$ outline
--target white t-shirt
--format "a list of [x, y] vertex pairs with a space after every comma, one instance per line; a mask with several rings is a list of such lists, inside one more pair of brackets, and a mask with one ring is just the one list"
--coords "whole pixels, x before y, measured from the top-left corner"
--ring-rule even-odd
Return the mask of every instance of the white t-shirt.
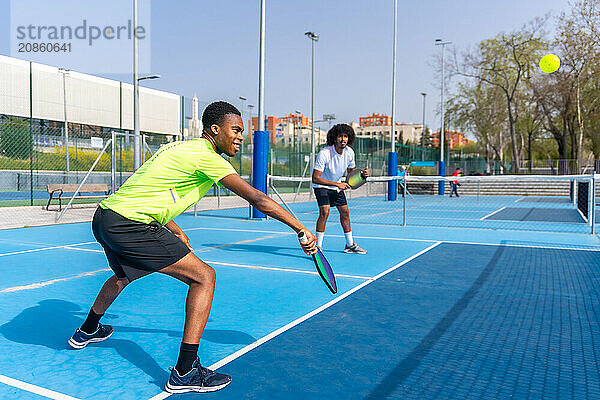
[[[322, 172], [321, 177], [329, 181], [340, 182], [345, 173], [348, 168], [355, 168], [355, 155], [353, 149], [350, 147], [345, 147], [342, 154], [337, 153], [334, 145], [323, 147], [323, 149], [317, 155], [313, 169]], [[330, 186], [315, 184], [313, 182], [313, 187], [320, 188], [325, 188], [339, 191], [340, 189], [334, 186]]]

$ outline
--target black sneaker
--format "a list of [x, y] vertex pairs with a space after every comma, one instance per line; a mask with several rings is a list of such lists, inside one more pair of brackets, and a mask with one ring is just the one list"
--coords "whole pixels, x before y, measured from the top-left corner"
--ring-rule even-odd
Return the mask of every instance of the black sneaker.
[[172, 367], [170, 377], [164, 389], [170, 393], [201, 392], [212, 392], [222, 389], [231, 383], [231, 376], [215, 372], [200, 365], [199, 357], [193, 363], [191, 371], [181, 377], [176, 369]]
[[113, 331], [112, 326], [99, 324], [98, 328], [94, 333], [90, 334], [86, 333], [80, 329], [77, 329], [73, 336], [68, 340], [70, 346], [75, 349], [82, 349], [90, 343], [103, 341], [107, 339], [112, 335]]
[[367, 254], [367, 251], [364, 249], [358, 246], [359, 245], [355, 242], [350, 246], [346, 245], [344, 251], [345, 253], [360, 254]]

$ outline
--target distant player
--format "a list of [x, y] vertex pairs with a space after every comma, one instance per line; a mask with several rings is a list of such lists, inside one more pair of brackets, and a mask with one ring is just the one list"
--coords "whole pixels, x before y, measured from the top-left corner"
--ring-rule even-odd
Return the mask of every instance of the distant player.
[[[331, 128], [327, 134], [327, 145], [318, 153], [312, 174], [313, 188], [319, 208], [319, 215], [316, 226], [317, 246], [322, 248], [326, 224], [331, 206], [337, 207], [340, 215], [340, 220], [346, 240], [345, 253], [366, 254], [366, 250], [361, 248], [353, 239], [351, 229], [349, 210], [344, 192], [345, 189], [351, 189], [348, 184], [341, 181], [343, 176], [355, 169], [355, 159], [354, 152], [350, 146], [354, 143], [355, 133], [352, 127], [346, 124], [337, 124]], [[369, 172], [367, 168], [362, 172], [365, 177], [369, 176]]]
[[[172, 393], [217, 391], [231, 383], [231, 376], [209, 370], [201, 365], [197, 353], [200, 339], [208, 319], [214, 292], [216, 275], [215, 270], [199, 259], [192, 251], [189, 239], [173, 219], [198, 201], [215, 184], [220, 184], [243, 198], [262, 212], [284, 223], [298, 233], [303, 232], [309, 240], [301, 246], [308, 255], [316, 252], [316, 238], [303, 225], [269, 197], [250, 186], [220, 154], [235, 155], [242, 145], [244, 129], [240, 111], [228, 102], [215, 102], [206, 107], [202, 116], [203, 131], [200, 139], [174, 142], [163, 146], [131, 176], [118, 191], [100, 203], [92, 222], [93, 234], [104, 249], [109, 264], [114, 273], [103, 285], [84, 323], [68, 341], [72, 348], [81, 349], [90, 343], [106, 340], [113, 334], [113, 327], [98, 322], [124, 288], [132, 281], [153, 272], [158, 272], [176, 278], [189, 286], [185, 307], [185, 322], [178, 360], [164, 389]], [[158, 286], [153, 289], [156, 294], [166, 295]]]
[[[455, 180], [450, 182], [451, 188], [451, 192], [449, 197], [453, 197], [453, 193], [454, 195], [455, 193], [456, 197], [460, 197], [458, 193], [457, 188], [459, 184], [457, 180]], [[454, 172], [453, 172], [452, 176], [455, 177], [462, 176], [462, 169], [458, 166]]]
[[[405, 165], [401, 165], [398, 169], [398, 176], [403, 177], [405, 177], [407, 172], [406, 167]], [[404, 195], [404, 191], [405, 193], [403, 180], [398, 179], [398, 185], [399, 193], [401, 193], [403, 197]]]

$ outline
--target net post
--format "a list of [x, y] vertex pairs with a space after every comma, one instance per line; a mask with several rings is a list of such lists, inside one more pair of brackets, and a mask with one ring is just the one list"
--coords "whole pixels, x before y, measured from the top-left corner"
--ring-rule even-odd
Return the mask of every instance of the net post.
[[[267, 194], [267, 176], [269, 152], [269, 144], [268, 142], [269, 136], [267, 131], [255, 131], [254, 134], [253, 162], [252, 179], [252, 183], [254, 188], [266, 194]], [[253, 207], [252, 212], [252, 218], [266, 218], [266, 215], [257, 209]]]
[[[441, 179], [438, 183], [438, 194], [443, 196], [445, 193], [445, 179]], [[438, 164], [438, 172], [439, 176], [444, 177], [445, 177], [445, 162], [443, 161], [439, 161]]]
[[[395, 152], [388, 152], [388, 176], [397, 176], [398, 162], [398, 154]], [[398, 181], [393, 179], [388, 181], [387, 196], [387, 201], [395, 201], [397, 198], [397, 185]]]

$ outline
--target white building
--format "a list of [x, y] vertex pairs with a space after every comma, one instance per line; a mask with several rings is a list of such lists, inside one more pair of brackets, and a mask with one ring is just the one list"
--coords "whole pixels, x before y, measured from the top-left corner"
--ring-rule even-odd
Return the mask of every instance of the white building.
[[[64, 122], [117, 129], [133, 130], [133, 85], [118, 81], [98, 77], [73, 71], [67, 71], [54, 67], [0, 55], [0, 114], [4, 115], [60, 122]], [[177, 136], [181, 136], [181, 96], [172, 93], [140, 87], [140, 130], [144, 132]]]
[[[401, 143], [405, 144], [409, 143], [420, 144], [423, 131], [423, 124], [418, 124], [396, 123], [396, 127], [395, 134], [397, 143]], [[391, 125], [381, 125], [360, 127], [358, 124], [352, 123], [357, 137], [366, 138], [370, 138], [380, 140], [391, 141]]]
[[[276, 125], [275, 140], [275, 144], [290, 145], [303, 151], [310, 151], [312, 134], [311, 127], [305, 125], [290, 123], [280, 123]], [[319, 128], [315, 128], [315, 141], [317, 146], [326, 143], [327, 131]]]
[[188, 127], [184, 129], [183, 135], [185, 140], [201, 137], [202, 133], [202, 124], [199, 118], [199, 108], [198, 99], [195, 93], [192, 102], [192, 116], [188, 120]]

